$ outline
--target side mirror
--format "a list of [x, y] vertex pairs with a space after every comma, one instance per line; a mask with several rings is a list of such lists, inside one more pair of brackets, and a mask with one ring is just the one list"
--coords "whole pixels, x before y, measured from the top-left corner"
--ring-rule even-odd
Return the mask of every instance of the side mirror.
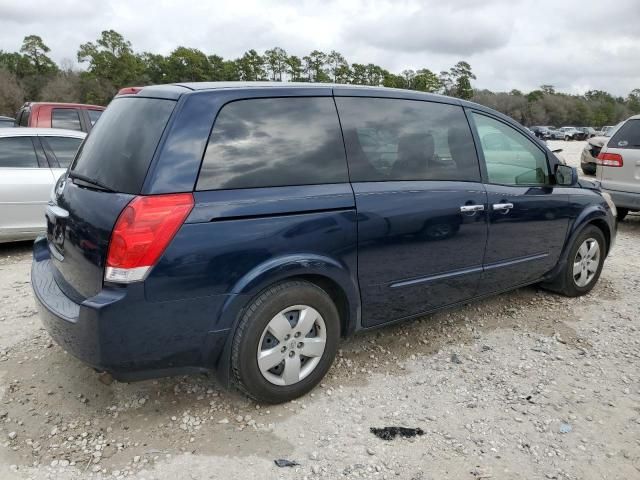
[[578, 180], [578, 176], [577, 169], [568, 165], [558, 164], [555, 171], [555, 176], [556, 184], [562, 186], [572, 186], [577, 184]]

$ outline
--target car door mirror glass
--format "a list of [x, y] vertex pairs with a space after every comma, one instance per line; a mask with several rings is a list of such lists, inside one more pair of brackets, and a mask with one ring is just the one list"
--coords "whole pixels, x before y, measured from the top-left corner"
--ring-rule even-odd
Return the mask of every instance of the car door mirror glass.
[[571, 186], [576, 184], [578, 175], [576, 169], [567, 165], [557, 165], [555, 173], [556, 184], [563, 186]]

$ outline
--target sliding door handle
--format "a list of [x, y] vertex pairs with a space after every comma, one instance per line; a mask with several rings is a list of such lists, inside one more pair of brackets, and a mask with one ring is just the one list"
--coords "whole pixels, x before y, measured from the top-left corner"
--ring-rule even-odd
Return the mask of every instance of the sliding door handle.
[[511, 209], [515, 208], [513, 203], [498, 203], [492, 205], [492, 209], [495, 211], [502, 211], [502, 213], [508, 213]]

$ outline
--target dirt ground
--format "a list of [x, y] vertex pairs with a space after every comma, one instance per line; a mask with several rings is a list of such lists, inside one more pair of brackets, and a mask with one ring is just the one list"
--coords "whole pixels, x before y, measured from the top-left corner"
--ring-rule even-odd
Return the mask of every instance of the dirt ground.
[[[346, 339], [324, 384], [302, 399], [280, 406], [257, 405], [237, 393], [223, 391], [211, 378], [201, 375], [132, 383], [102, 384], [97, 374], [54, 345], [39, 323], [29, 283], [30, 244], [0, 245], [0, 479], [16, 478], [265, 479], [369, 478], [380, 479], [640, 479], [640, 216], [632, 215], [620, 225], [617, 244], [606, 263], [601, 280], [589, 296], [572, 300], [534, 288], [525, 288], [462, 308]], [[394, 425], [421, 428], [424, 435], [384, 441], [371, 434], [369, 428]], [[583, 142], [552, 142], [552, 148], [562, 147], [568, 163], [576, 165]], [[273, 459], [290, 459], [300, 465], [278, 468]]]

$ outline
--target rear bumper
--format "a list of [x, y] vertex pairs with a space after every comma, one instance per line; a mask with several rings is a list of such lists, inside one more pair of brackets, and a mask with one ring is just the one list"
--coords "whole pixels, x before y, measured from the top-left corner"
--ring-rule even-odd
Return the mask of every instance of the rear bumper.
[[53, 339], [68, 352], [94, 368], [112, 373], [115, 378], [123, 380], [133, 380], [163, 376], [188, 371], [214, 368], [223, 349], [230, 329], [216, 330], [211, 329], [228, 296], [222, 295], [184, 301], [152, 302], [145, 300], [143, 284], [121, 287], [105, 287], [95, 296], [77, 304], [58, 287], [54, 277], [53, 265], [49, 256], [46, 239], [38, 238], [34, 245], [34, 256], [31, 273], [31, 281], [42, 322]]
[[640, 193], [622, 192], [621, 191], [609, 190], [603, 187], [602, 190], [610, 194], [615, 205], [619, 208], [625, 208], [636, 211], [640, 210]]

